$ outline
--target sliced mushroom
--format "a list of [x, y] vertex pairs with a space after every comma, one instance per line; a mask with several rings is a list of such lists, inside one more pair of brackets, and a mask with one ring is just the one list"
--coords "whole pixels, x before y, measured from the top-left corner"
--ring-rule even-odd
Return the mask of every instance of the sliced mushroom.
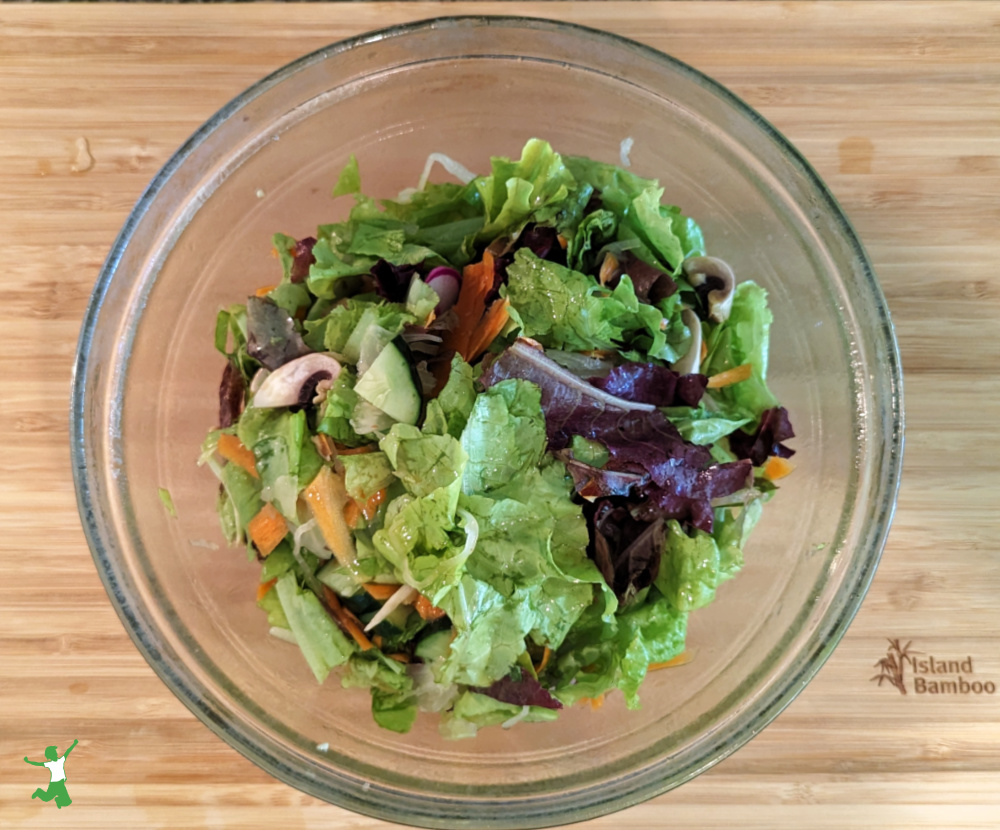
[[687, 326], [691, 333], [691, 344], [686, 354], [677, 361], [671, 365], [671, 369], [682, 376], [698, 372], [700, 367], [702, 340], [701, 324], [697, 315], [689, 308], [683, 308], [681, 314], [682, 322]]
[[255, 407], [264, 408], [291, 406], [306, 406], [312, 402], [318, 385], [324, 381], [335, 381], [339, 375], [341, 368], [340, 363], [330, 355], [323, 353], [312, 353], [286, 363], [269, 374], [260, 385], [253, 397], [252, 402]]
[[684, 261], [683, 270], [688, 282], [697, 290], [700, 286], [713, 285], [707, 293], [707, 300], [709, 319], [717, 323], [725, 322], [731, 310], [736, 282], [732, 268], [724, 261], [715, 257], [692, 257]]

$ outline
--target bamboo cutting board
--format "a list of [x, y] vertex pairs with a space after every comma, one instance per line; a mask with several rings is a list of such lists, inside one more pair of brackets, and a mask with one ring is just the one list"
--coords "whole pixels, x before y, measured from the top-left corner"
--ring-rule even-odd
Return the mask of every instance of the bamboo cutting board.
[[[101, 587], [80, 528], [69, 470], [67, 404], [75, 336], [100, 265], [134, 201], [168, 155], [216, 109], [261, 76], [308, 51], [366, 29], [447, 13], [519, 13], [560, 18], [614, 31], [662, 49], [715, 77], [757, 108], [797, 145], [830, 185], [867, 245], [894, 314], [905, 369], [907, 438], [904, 478], [895, 525], [871, 591], [845, 640], [815, 680], [769, 728], [735, 755], [692, 782], [645, 805], [586, 824], [586, 828], [1000, 828], [1000, 440], [1000, 3], [651, 3], [504, 3], [168, 6], [0, 5], [0, 727], [0, 828], [383, 828], [389, 826], [322, 803], [268, 777], [205, 729], [162, 685], [127, 638]], [[62, 812], [29, 797], [45, 776], [21, 760], [79, 737], [68, 767], [74, 804]], [[907, 671], [901, 690], [870, 679], [892, 655], [889, 639], [920, 653], [924, 672]]]

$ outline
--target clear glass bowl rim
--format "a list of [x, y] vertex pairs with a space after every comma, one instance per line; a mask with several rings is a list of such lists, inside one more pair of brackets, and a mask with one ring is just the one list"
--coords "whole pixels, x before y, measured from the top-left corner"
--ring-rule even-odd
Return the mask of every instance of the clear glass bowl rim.
[[[541, 827], [586, 820], [637, 804], [684, 783], [737, 750], [775, 718], [809, 682], [836, 647], [859, 608], [874, 575], [891, 525], [901, 478], [904, 422], [901, 362], [887, 305], [867, 255], [852, 225], [825, 184], [796, 148], [771, 124], [727, 88], [680, 60], [625, 37], [578, 24], [521, 16], [460, 15], [430, 18], [363, 33], [311, 52], [259, 80], [216, 112], [174, 153], [149, 184], [130, 213], [101, 270], [81, 325], [73, 374], [70, 413], [71, 458], [79, 512], [97, 570], [114, 607], [133, 642], [168, 688], [212, 731], [265, 771], [301, 790], [354, 811], [377, 818], [428, 827]], [[808, 181], [822, 207], [835, 221], [842, 239], [852, 251], [855, 268], [863, 277], [861, 286], [879, 324], [867, 332], [887, 356], [878, 389], [888, 404], [885, 432], [891, 445], [873, 488], [875, 528], [866, 534], [866, 550], [850, 582], [842, 587], [848, 598], [830, 610], [837, 613], [813, 634], [808, 658], [797, 661], [763, 698], [726, 727], [701, 754], [671, 772], [654, 763], [627, 780], [613, 779], [564, 799], [541, 795], [523, 800], [512, 813], [509, 803], [478, 799], [465, 803], [374, 787], [362, 794], [351, 786], [323, 785], [308, 770], [285, 763], [279, 746], [263, 746], [240, 724], [221, 719], [193, 680], [161, 659], [154, 632], [145, 627], [142, 613], [115, 578], [114, 552], [105, 545], [93, 472], [87, 466], [88, 389], [85, 382], [93, 368], [89, 356], [100, 313], [123, 254], [143, 217], [189, 155], [220, 125], [268, 89], [316, 63], [336, 59], [339, 54], [373, 43], [434, 28], [522, 27], [583, 36], [605, 42], [688, 77], [754, 123], [777, 148], [785, 161]]]

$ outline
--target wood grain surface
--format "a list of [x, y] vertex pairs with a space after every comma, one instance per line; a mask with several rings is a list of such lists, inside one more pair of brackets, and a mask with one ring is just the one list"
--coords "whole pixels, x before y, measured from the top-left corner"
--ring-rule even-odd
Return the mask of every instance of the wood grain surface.
[[[1000, 3], [650, 3], [414, 3], [275, 5], [0, 5], [0, 828], [372, 828], [389, 826], [322, 803], [270, 778], [210, 733], [169, 693], [133, 647], [104, 594], [80, 528], [70, 474], [67, 417], [71, 366], [80, 320], [100, 265], [134, 201], [169, 154], [216, 109], [264, 74], [321, 45], [390, 23], [449, 13], [524, 13], [586, 23], [647, 42], [709, 73], [757, 108], [796, 144], [830, 185], [867, 244], [894, 315], [905, 371], [907, 426], [905, 472], [896, 520], [874, 585], [850, 631], [818, 677], [768, 729], [735, 755], [692, 782], [645, 805], [586, 824], [586, 828], [1000, 828], [1000, 694], [918, 694], [911, 684], [908, 695], [870, 681], [891, 637], [941, 659], [973, 659], [972, 680], [1000, 684], [1000, 193]], [[74, 804], [65, 811], [29, 798], [45, 774], [21, 761], [80, 738], [68, 767]]]

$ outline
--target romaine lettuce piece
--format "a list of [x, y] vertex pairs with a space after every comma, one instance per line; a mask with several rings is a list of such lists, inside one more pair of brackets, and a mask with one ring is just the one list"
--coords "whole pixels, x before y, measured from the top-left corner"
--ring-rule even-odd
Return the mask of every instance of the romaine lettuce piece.
[[323, 683], [332, 668], [346, 663], [356, 649], [332, 620], [314, 593], [299, 588], [293, 573], [287, 573], [278, 579], [275, 588], [289, 626], [309, 666], [318, 682]]

